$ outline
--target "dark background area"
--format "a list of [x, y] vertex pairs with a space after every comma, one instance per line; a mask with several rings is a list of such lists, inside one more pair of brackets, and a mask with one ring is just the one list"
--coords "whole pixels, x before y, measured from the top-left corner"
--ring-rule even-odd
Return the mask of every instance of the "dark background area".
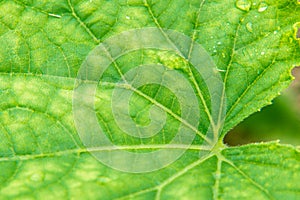
[[234, 146], [257, 142], [280, 140], [280, 143], [285, 144], [292, 144], [296, 146], [300, 146], [300, 67], [298, 67], [293, 69], [293, 74], [295, 77], [295, 79], [289, 88], [282, 93], [282, 95], [273, 100], [273, 104], [269, 106], [263, 108], [261, 111], [254, 114], [249, 117], [228, 133], [224, 140], [226, 144], [230, 146]]

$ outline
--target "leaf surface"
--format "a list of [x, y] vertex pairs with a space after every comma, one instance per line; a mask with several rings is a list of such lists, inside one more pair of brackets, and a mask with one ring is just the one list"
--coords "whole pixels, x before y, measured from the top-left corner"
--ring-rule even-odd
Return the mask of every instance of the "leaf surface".
[[[230, 148], [222, 144], [222, 139], [227, 132], [245, 118], [270, 103], [292, 80], [290, 73], [292, 67], [300, 64], [300, 50], [297, 24], [300, 7], [298, 1], [251, 1], [245, 0], [231, 1], [184, 1], [180, 0], [162, 1], [139, 0], [117, 1], [94, 0], [90, 1], [30, 1], [10, 0], [0, 2], [0, 85], [0, 199], [81, 199], [162, 199], [242, 199], [292, 199], [296, 199], [300, 191], [298, 182], [300, 174], [299, 150], [291, 146], [284, 146], [276, 143], [256, 144]], [[151, 173], [137, 174], [120, 172], [102, 164], [89, 153], [108, 151], [100, 146], [88, 150], [82, 143], [75, 126], [72, 107], [74, 84], [80, 67], [90, 52], [102, 42], [113, 36], [132, 29], [141, 29], [147, 27], [155, 27], [160, 30], [171, 29], [184, 34], [202, 46], [208, 53], [216, 65], [222, 79], [226, 96], [226, 114], [223, 129], [219, 136], [217, 145], [202, 146], [205, 139], [211, 139], [204, 134], [209, 130], [211, 113], [210, 107], [211, 97], [203, 80], [188, 61], [168, 50], [148, 49], [131, 52], [117, 59], [104, 73], [103, 78], [98, 84], [95, 99], [95, 108], [98, 121], [110, 140], [131, 152], [146, 152], [166, 148], [161, 146], [170, 142], [183, 121], [178, 118], [182, 112], [178, 100], [169, 89], [153, 84], [138, 88], [131, 98], [130, 115], [138, 125], [145, 126], [150, 123], [149, 114], [153, 102], [162, 106], [166, 112], [166, 124], [154, 138], [137, 138], [126, 135], [117, 125], [110, 107], [113, 89], [125, 73], [136, 66], [159, 63], [179, 72], [190, 82], [198, 99], [201, 119], [198, 127], [192, 127], [197, 136], [193, 143], [179, 159], [167, 167]], [[184, 148], [177, 144], [171, 148], [178, 149]]]

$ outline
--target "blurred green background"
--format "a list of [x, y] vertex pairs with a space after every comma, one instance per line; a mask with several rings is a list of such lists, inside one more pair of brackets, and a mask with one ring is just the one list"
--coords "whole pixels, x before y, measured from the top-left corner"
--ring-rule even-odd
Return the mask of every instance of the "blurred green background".
[[296, 146], [300, 146], [300, 67], [296, 67], [298, 68], [294, 68], [293, 73], [295, 79], [289, 88], [282, 93], [282, 95], [273, 100], [273, 104], [269, 106], [263, 108], [261, 111], [254, 114], [249, 117], [228, 133], [224, 140], [227, 145], [233, 146], [256, 142], [269, 141], [280, 140], [280, 143], [285, 144], [292, 144]]

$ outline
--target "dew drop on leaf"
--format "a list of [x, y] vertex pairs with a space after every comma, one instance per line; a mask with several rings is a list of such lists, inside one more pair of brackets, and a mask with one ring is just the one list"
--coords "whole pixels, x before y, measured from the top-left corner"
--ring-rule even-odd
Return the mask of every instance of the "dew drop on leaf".
[[37, 172], [39, 173], [35, 173], [30, 176], [30, 180], [37, 182], [39, 181], [43, 181], [44, 177], [44, 174], [41, 172]]
[[110, 178], [103, 176], [99, 176], [97, 180], [98, 183], [100, 184], [104, 184], [109, 182], [112, 180]]
[[221, 174], [219, 173], [215, 173], [214, 176], [215, 179], [220, 179], [221, 178]]
[[249, 21], [246, 25], [247, 30], [252, 33], [253, 31], [252, 23], [250, 22]]
[[259, 4], [258, 11], [259, 12], [263, 12], [267, 10], [268, 8], [268, 4], [264, 2], [262, 2]]
[[236, 3], [236, 7], [241, 10], [245, 11], [249, 11], [251, 7], [251, 1], [247, 0], [237, 0]]

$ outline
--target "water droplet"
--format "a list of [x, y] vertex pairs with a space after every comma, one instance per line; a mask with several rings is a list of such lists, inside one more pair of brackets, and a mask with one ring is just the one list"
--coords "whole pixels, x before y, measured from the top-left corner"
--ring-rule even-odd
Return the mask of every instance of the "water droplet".
[[30, 180], [37, 182], [39, 181], [43, 181], [44, 177], [44, 174], [42, 172], [39, 172], [35, 173], [30, 176]]
[[251, 7], [251, 1], [247, 0], [237, 0], [236, 3], [236, 7], [241, 10], [245, 11], [249, 11]]
[[98, 183], [100, 184], [104, 184], [109, 182], [112, 180], [108, 177], [102, 176], [99, 176], [97, 180]]
[[216, 51], [218, 50], [213, 50], [214, 53], [218, 52]]
[[247, 30], [252, 33], [253, 31], [252, 23], [250, 22], [249, 21], [246, 25]]
[[275, 36], [278, 32], [279, 31], [274, 31]]
[[265, 55], [265, 52], [261, 52], [261, 55]]
[[226, 70], [222, 70], [222, 69], [217, 68], [215, 69], [219, 72], [226, 72]]
[[57, 18], [61, 18], [62, 16], [57, 14], [49, 13], [48, 14], [49, 16]]
[[268, 4], [264, 2], [262, 2], [259, 4], [258, 11], [259, 12], [263, 12], [267, 10], [268, 6]]
[[221, 173], [215, 173], [214, 176], [215, 179], [220, 179], [221, 177]]
[[126, 19], [130, 20], [131, 18], [128, 16], [126, 16]]
[[221, 42], [216, 43], [219, 45], [220, 45], [223, 43]]

